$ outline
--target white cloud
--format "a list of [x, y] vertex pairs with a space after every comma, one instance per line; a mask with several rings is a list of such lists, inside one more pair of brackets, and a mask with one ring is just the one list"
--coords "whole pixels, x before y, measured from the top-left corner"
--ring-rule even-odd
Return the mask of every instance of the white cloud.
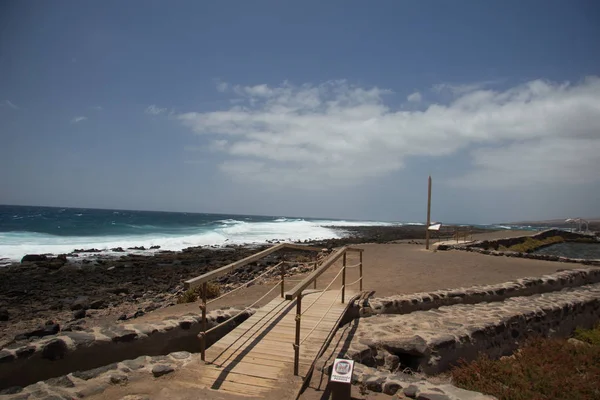
[[216, 80], [216, 87], [218, 91], [222, 93], [226, 92], [229, 88], [229, 84], [220, 80]]
[[489, 81], [484, 81], [465, 84], [456, 84], [442, 83], [433, 85], [432, 89], [434, 92], [441, 93], [447, 91], [454, 95], [460, 95], [471, 92], [483, 89], [496, 84], [500, 81], [491, 80], [487, 80]]
[[103, 109], [103, 107], [101, 106], [95, 106], [91, 107], [91, 108], [97, 111], [102, 111]]
[[71, 123], [78, 123], [87, 120], [87, 117], [83, 116], [76, 116], [78, 117], [74, 117], [71, 121]]
[[422, 97], [421, 93], [417, 91], [411, 94], [407, 97], [407, 100], [410, 102], [414, 102], [416, 103], [421, 102], [422, 98]]
[[537, 80], [503, 90], [454, 88], [456, 97], [447, 104], [430, 104], [426, 110], [406, 111], [393, 109], [386, 104], [385, 97], [392, 92], [375, 87], [363, 88], [339, 80], [316, 85], [295, 86], [286, 82], [278, 86], [259, 85], [246, 87], [235, 86], [234, 92], [242, 102], [222, 111], [184, 113], [174, 116], [198, 134], [209, 135], [214, 141], [210, 149], [223, 152], [228, 159], [221, 164], [221, 170], [244, 181], [257, 181], [262, 183], [317, 186], [338, 184], [350, 185], [398, 171], [409, 157], [433, 157], [453, 154], [461, 149], [468, 149], [472, 158], [473, 172], [453, 180], [454, 185], [481, 187], [494, 180], [496, 186], [514, 186], [530, 182], [543, 183], [588, 182], [600, 179], [591, 171], [600, 164], [600, 78], [591, 77], [578, 83], [555, 83]]
[[150, 105], [145, 109], [145, 113], [151, 115], [158, 115], [163, 113], [167, 111], [167, 109], [165, 108], [160, 108], [155, 105]]
[[18, 110], [21, 108], [19, 107], [9, 100], [5, 100], [1, 105], [12, 109], [14, 110]]

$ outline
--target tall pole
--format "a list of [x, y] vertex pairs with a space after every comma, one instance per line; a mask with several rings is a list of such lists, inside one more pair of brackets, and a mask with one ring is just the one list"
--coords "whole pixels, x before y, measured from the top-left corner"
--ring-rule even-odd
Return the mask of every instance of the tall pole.
[[427, 209], [427, 213], [426, 234], [426, 249], [429, 249], [430, 233], [429, 227], [431, 222], [430, 216], [431, 206], [431, 198], [432, 184], [432, 180], [431, 176], [429, 176], [428, 181], [428, 194]]

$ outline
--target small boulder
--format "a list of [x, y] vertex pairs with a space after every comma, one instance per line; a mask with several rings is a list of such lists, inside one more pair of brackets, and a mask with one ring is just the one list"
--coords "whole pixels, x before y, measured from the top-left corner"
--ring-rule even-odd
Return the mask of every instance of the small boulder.
[[64, 357], [68, 351], [68, 346], [63, 340], [59, 339], [54, 339], [47, 343], [44, 347], [42, 351], [42, 357], [53, 361], [55, 360], [64, 358]]
[[128, 377], [125, 375], [119, 374], [115, 374], [110, 376], [110, 383], [114, 385], [123, 385], [127, 383], [128, 381]]
[[80, 296], [71, 303], [70, 307], [72, 311], [81, 310], [86, 310], [90, 308], [89, 299], [87, 296]]
[[101, 299], [100, 299], [92, 301], [89, 305], [89, 308], [92, 309], [100, 309], [107, 308], [107, 306], [108, 306], [106, 301]]
[[174, 371], [174, 369], [172, 366], [163, 364], [157, 364], [159, 365], [155, 365], [152, 369], [152, 373], [154, 377], [159, 377], [170, 373]]
[[155, 246], [151, 246], [150, 249], [152, 250], [156, 249], [160, 249], [162, 247], [158, 245], [153, 245]]
[[45, 261], [49, 258], [45, 255], [33, 254], [27, 254], [21, 259], [21, 263], [26, 262], [36, 262]]
[[81, 319], [86, 317], [86, 310], [84, 309], [81, 309], [74, 311], [73, 315], [73, 319], [78, 320], [76, 319]]

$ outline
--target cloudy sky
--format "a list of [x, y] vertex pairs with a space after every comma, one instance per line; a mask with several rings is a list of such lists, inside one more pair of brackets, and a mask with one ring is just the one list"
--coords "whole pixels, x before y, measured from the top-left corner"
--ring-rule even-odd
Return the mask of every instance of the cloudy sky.
[[40, 205], [414, 221], [424, 220], [428, 174], [433, 176], [433, 218], [440, 221], [481, 223], [583, 216], [600, 217], [600, 5], [595, 1], [327, 1], [217, 1], [24, 1], [3, 1], [0, 6], [0, 204]]

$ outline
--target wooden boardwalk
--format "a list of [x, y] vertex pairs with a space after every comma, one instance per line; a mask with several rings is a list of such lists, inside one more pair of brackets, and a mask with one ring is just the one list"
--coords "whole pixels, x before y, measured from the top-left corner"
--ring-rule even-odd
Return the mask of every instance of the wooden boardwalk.
[[[296, 301], [290, 301], [278, 297], [260, 309], [251, 317], [206, 350], [206, 364], [199, 360], [195, 362], [198, 366], [197, 383], [207, 388], [244, 396], [270, 398], [269, 393], [280, 388], [283, 381], [298, 387], [288, 389], [298, 392], [305, 376], [327, 337], [346, 308], [347, 304], [342, 304], [339, 290], [324, 292], [320, 298], [321, 291], [306, 291], [301, 304], [306, 311], [301, 318], [300, 374], [300, 378], [292, 379], [293, 374]], [[346, 299], [351, 299], [355, 292], [346, 290]], [[186, 368], [194, 366], [187, 364]]]

